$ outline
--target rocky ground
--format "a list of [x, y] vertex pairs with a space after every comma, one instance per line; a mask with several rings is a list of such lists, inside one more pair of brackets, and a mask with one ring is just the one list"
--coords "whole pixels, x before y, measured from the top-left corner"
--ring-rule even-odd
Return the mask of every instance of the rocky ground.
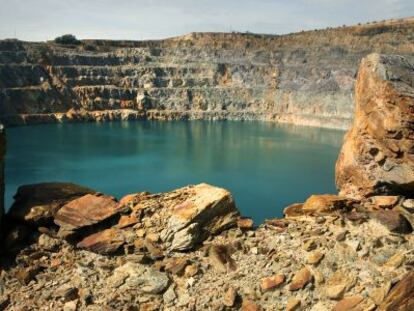
[[[412, 270], [414, 262], [414, 237], [411, 224], [397, 212], [396, 208], [411, 211], [414, 207], [414, 200], [397, 197], [377, 197], [364, 204], [335, 196], [313, 196], [302, 206], [295, 205], [286, 209], [286, 218], [269, 220], [256, 229], [249, 219], [236, 217], [234, 226], [217, 235], [209, 234], [204, 241], [191, 245], [188, 251], [176, 251], [177, 246], [165, 245], [165, 238], [152, 231], [152, 226], [143, 224], [158, 217], [142, 218], [142, 222], [128, 221], [121, 217], [113, 228], [136, 232], [129, 246], [127, 241], [114, 247], [112, 242], [118, 238], [112, 233], [108, 236], [95, 238], [93, 243], [76, 246], [59, 237], [60, 227], [38, 227], [37, 231], [25, 236], [22, 229], [11, 231], [6, 241], [16, 258], [3, 255], [0, 279], [0, 305], [7, 310], [248, 310], [410, 310], [414, 305], [412, 298], [414, 277]], [[223, 218], [233, 217], [231, 201], [227, 201], [228, 213], [215, 219], [221, 227]], [[161, 196], [173, 198], [175, 207], [181, 189]], [[28, 238], [29, 246], [21, 247], [22, 238]], [[77, 199], [69, 202], [74, 207], [81, 202]], [[81, 219], [78, 209], [77, 224], [89, 219]], [[208, 201], [205, 206], [217, 205], [217, 201]], [[189, 200], [195, 202], [201, 198], [193, 197]], [[145, 206], [144, 210], [153, 208], [152, 204]], [[208, 187], [209, 192], [218, 188]], [[411, 284], [403, 287], [403, 281]], [[82, 204], [75, 207], [82, 210]], [[93, 196], [89, 194], [81, 198]]]

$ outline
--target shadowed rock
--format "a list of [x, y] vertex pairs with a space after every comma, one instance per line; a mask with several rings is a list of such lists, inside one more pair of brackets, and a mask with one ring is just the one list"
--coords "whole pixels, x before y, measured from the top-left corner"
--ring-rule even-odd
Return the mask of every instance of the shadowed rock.
[[414, 272], [408, 272], [405, 276], [398, 284], [394, 286], [389, 294], [386, 298], [384, 302], [382, 303], [378, 309], [378, 311], [409, 311], [414, 310]]
[[18, 188], [16, 195], [14, 196], [15, 200], [7, 215], [13, 219], [31, 224], [36, 226], [52, 224], [54, 216], [61, 207], [70, 201], [90, 193], [95, 193], [95, 191], [85, 187], [70, 183], [52, 182], [54, 183], [42, 183], [22, 186]]
[[104, 254], [110, 254], [115, 252], [125, 243], [125, 239], [123, 235], [121, 230], [113, 228], [110, 228], [94, 234], [88, 236], [78, 243], [76, 247], [87, 249], [93, 252]]

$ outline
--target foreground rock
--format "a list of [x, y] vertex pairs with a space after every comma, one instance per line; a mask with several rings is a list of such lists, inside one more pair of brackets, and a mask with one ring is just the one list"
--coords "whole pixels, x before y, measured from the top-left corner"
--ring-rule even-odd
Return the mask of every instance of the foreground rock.
[[[51, 227], [47, 233], [40, 233], [34, 243], [16, 253], [11, 265], [0, 264], [0, 301], [6, 303], [11, 310], [26, 308], [40, 309], [44, 306], [54, 310], [62, 310], [69, 303], [81, 310], [129, 309], [158, 310], [220, 310], [224, 307], [234, 310], [376, 310], [411, 310], [412, 273], [406, 274], [412, 269], [414, 242], [414, 235], [390, 231], [387, 223], [383, 223], [369, 213], [364, 222], [355, 221], [356, 216], [348, 217], [349, 212], [338, 210], [319, 216], [304, 215], [290, 218], [270, 220], [253, 230], [246, 230], [237, 226], [237, 217], [230, 227], [224, 215], [234, 215], [233, 205], [225, 207], [221, 204], [229, 199], [225, 190], [206, 185], [199, 185], [178, 189], [169, 193], [154, 194], [142, 193], [125, 198], [117, 207], [123, 211], [118, 221], [113, 221], [112, 227], [100, 230], [84, 238], [76, 244], [71, 244], [58, 237]], [[162, 239], [161, 231], [167, 228], [169, 218], [162, 220], [161, 216], [172, 217], [176, 207], [188, 201], [199, 202], [191, 210], [191, 215], [202, 215], [184, 219], [203, 219], [203, 213], [218, 206], [231, 213], [215, 217], [217, 223], [205, 222], [206, 230], [221, 227], [204, 240], [192, 245], [192, 250], [173, 249], [171, 243]], [[121, 217], [133, 219], [128, 225]], [[128, 210], [120, 207], [125, 205], [133, 206]], [[185, 211], [179, 207], [180, 215]], [[207, 189], [213, 190], [210, 196]]]
[[70, 183], [43, 183], [39, 184], [27, 185], [19, 187], [15, 196], [15, 201], [8, 212], [8, 216], [13, 219], [37, 226], [52, 224], [55, 215], [61, 207], [72, 200], [90, 193], [95, 193], [95, 191], [88, 188]]
[[[156, 194], [140, 193], [129, 195], [123, 198], [118, 202], [112, 197], [99, 194], [88, 194], [80, 196], [87, 189], [70, 184], [56, 184], [25, 185], [19, 189], [15, 203], [9, 214], [11, 219], [23, 220], [30, 224], [50, 226], [48, 230], [55, 230], [52, 223], [58, 226], [58, 236], [78, 245], [78, 247], [105, 254], [116, 252], [123, 245], [127, 248], [147, 249], [151, 257], [163, 257], [164, 252], [175, 250], [182, 251], [192, 249], [202, 241], [224, 230], [236, 225], [239, 220], [239, 214], [236, 208], [231, 194], [226, 190], [205, 184], [190, 186], [167, 193]], [[14, 239], [10, 232], [10, 239], [17, 240], [18, 236]], [[51, 201], [47, 201], [47, 195], [51, 196]]]
[[414, 272], [409, 272], [404, 277], [391, 291], [389, 295], [381, 305], [378, 310], [381, 311], [407, 311], [414, 310]]
[[85, 228], [89, 228], [94, 225], [101, 223], [119, 213], [118, 204], [113, 197], [105, 196], [100, 196], [87, 194], [66, 204], [61, 208], [57, 212], [54, 218], [54, 223], [60, 227], [60, 236], [67, 236], [72, 234], [72, 233], [81, 231]]
[[406, 58], [399, 56], [388, 56], [376, 54], [371, 54], [362, 60], [357, 79], [355, 95], [356, 107], [354, 123], [351, 129], [347, 134], [336, 165], [336, 182], [341, 194], [357, 198], [378, 194], [408, 194], [414, 191], [414, 129], [413, 125], [414, 119], [413, 111], [414, 103], [414, 80], [413, 65]]

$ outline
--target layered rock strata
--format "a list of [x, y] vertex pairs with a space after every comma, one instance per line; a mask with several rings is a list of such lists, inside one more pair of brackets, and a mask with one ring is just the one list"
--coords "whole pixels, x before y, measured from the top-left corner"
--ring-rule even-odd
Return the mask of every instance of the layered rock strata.
[[413, 195], [414, 186], [414, 63], [401, 56], [388, 56], [377, 54], [371, 54], [362, 60], [358, 75], [355, 93], [356, 106], [355, 119], [352, 128], [347, 134], [336, 165], [336, 182], [341, 194], [358, 198], [381, 194]]
[[4, 174], [5, 164], [6, 144], [6, 137], [5, 130], [2, 124], [0, 124], [0, 240], [2, 237], [2, 232], [3, 230], [2, 223], [4, 211], [4, 202], [5, 180]]
[[176, 38], [154, 41], [119, 41], [85, 40], [78, 46], [57, 45], [52, 42], [35, 43], [7, 40], [0, 41], [0, 118], [7, 124], [29, 124], [51, 122], [127, 120], [134, 119], [199, 119], [266, 120], [338, 128], [349, 128], [354, 110], [352, 93], [359, 60], [370, 52], [395, 53], [414, 58], [413, 32], [414, 22], [412, 18], [349, 27], [305, 32], [280, 36], [233, 33], [194, 33]]

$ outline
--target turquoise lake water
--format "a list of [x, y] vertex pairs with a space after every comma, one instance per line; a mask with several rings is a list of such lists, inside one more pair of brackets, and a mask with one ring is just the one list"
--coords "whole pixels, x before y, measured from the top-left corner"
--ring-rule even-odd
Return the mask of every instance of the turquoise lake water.
[[243, 215], [252, 217], [257, 224], [267, 218], [280, 217], [284, 207], [292, 203], [304, 201], [311, 193], [335, 193], [334, 178], [334, 165], [341, 145], [344, 131], [303, 127], [260, 122], [212, 122], [204, 121], [178, 122], [134, 121], [136, 122], [40, 125], [7, 129], [6, 184], [6, 208], [12, 204], [18, 185], [49, 181], [65, 181], [77, 183], [120, 198], [125, 194], [143, 191], [158, 192], [167, 191], [190, 184], [205, 182], [228, 189], [233, 193], [237, 206]]

